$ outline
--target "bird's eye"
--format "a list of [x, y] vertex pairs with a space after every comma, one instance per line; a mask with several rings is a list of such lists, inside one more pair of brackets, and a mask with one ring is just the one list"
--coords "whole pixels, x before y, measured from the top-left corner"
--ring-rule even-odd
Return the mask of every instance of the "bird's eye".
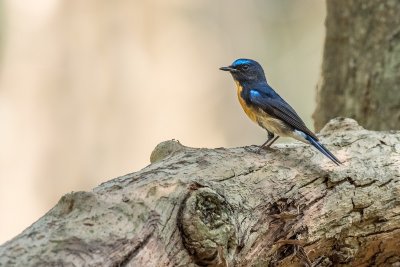
[[243, 65], [242, 69], [244, 70], [248, 70], [249, 68], [249, 66], [247, 65]]

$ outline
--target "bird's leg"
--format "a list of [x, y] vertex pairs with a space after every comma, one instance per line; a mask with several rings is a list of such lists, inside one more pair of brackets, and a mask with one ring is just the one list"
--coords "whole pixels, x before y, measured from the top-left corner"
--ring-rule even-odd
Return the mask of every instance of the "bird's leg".
[[275, 136], [273, 132], [267, 131], [268, 133], [268, 139], [260, 146], [259, 147], [258, 152], [257, 150], [258, 154], [264, 147], [267, 148], [271, 146], [273, 142], [274, 143], [279, 137], [280, 136]]
[[265, 148], [269, 148], [280, 136], [279, 137], [278, 135], [274, 137], [269, 143], [264, 146]]
[[268, 133], [268, 139], [259, 147], [260, 149], [264, 147], [267, 143], [271, 141], [274, 137], [275, 136], [274, 133], [273, 133], [269, 131], [267, 131]]

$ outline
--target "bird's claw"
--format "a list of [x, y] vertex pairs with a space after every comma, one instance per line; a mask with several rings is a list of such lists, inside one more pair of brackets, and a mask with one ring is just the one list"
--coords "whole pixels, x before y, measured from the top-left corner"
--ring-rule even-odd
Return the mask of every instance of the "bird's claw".
[[255, 152], [255, 153], [260, 154], [261, 154], [261, 150], [262, 151], [266, 148], [262, 147], [258, 147], [258, 148]]
[[248, 146], [250, 147], [245, 147], [245, 150], [256, 154], [261, 154], [262, 151], [266, 149], [267, 148], [259, 146], [253, 147], [255, 146]]

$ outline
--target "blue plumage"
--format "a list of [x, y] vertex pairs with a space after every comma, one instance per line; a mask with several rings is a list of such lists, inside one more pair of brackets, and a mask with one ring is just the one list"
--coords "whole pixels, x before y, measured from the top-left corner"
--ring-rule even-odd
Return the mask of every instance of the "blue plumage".
[[334, 162], [336, 165], [340, 165], [341, 163], [329, 150], [318, 141], [312, 138], [311, 136], [307, 135], [306, 140], [308, 140], [310, 143], [312, 145], [319, 151]]
[[317, 137], [313, 132], [309, 130], [305, 124], [292, 107], [283, 99], [268, 85], [263, 69], [259, 63], [250, 59], [238, 59], [229, 66], [220, 68], [220, 69], [231, 73], [237, 85], [239, 100], [244, 110], [249, 117], [251, 119], [262, 127], [268, 131], [268, 140], [259, 148], [268, 147], [281, 136], [287, 136], [312, 145], [319, 151], [331, 160], [337, 165], [342, 164], [331, 152], [320, 143]]
[[245, 59], [238, 59], [234, 61], [232, 65], [233, 66], [238, 66], [246, 64], [251, 64], [251, 60]]

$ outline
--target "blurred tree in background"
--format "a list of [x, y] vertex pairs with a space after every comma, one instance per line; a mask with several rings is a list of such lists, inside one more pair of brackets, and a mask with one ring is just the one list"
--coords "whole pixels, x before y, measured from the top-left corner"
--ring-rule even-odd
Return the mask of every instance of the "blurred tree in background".
[[326, 36], [321, 81], [317, 95], [317, 107], [313, 115], [316, 130], [321, 129], [330, 118], [340, 116], [355, 118], [364, 128], [379, 130], [400, 129], [400, 14], [400, 1], [388, 0], [353, 1], [343, 0], [339, 1], [327, 0]]

